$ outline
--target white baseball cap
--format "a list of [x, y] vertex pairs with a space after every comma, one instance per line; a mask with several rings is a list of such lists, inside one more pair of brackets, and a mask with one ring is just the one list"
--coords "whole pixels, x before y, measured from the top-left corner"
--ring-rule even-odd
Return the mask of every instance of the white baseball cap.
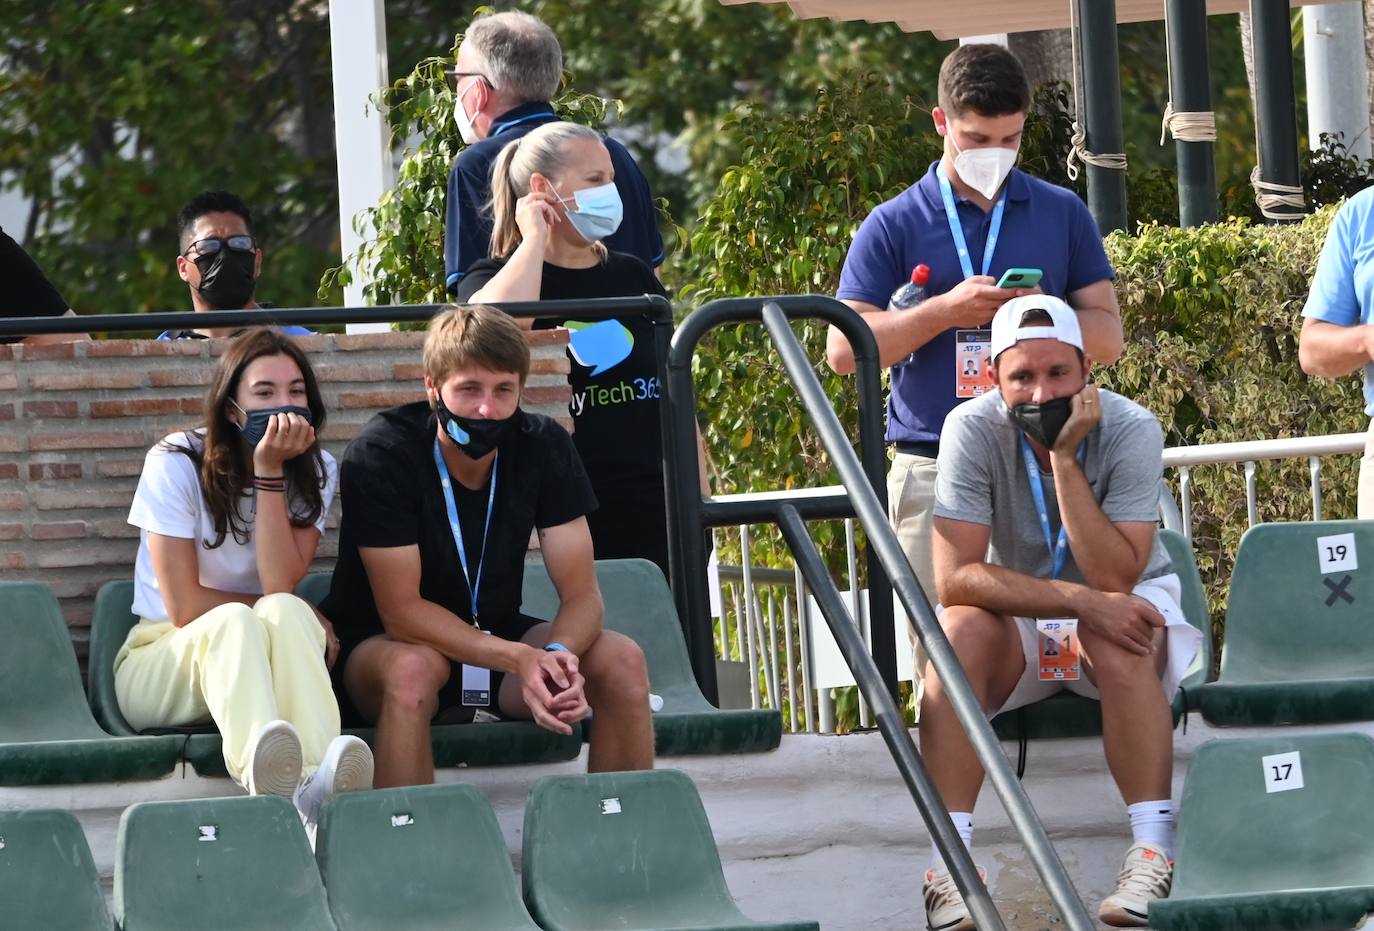
[[[1011, 299], [1001, 306], [991, 322], [991, 355], [994, 360], [1005, 350], [1022, 340], [1033, 339], [1055, 339], [1083, 351], [1082, 334], [1075, 311], [1061, 299], [1050, 295], [1034, 294]], [[1050, 315], [1051, 325], [1021, 326], [1025, 312], [1039, 309]]]

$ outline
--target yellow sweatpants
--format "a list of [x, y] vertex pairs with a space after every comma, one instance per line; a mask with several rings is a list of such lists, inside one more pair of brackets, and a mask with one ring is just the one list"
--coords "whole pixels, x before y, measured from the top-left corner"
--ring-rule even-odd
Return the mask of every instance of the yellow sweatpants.
[[251, 742], [261, 725], [281, 718], [295, 726], [301, 741], [305, 776], [316, 769], [330, 741], [340, 733], [340, 715], [325, 662], [325, 633], [311, 607], [293, 594], [279, 593], [260, 598], [252, 607], [236, 603], [220, 605], [179, 629], [169, 622], [142, 621], [130, 632], [114, 663], [116, 693], [122, 713], [134, 729], [199, 724], [214, 721], [222, 735], [224, 759], [230, 776], [242, 785]]

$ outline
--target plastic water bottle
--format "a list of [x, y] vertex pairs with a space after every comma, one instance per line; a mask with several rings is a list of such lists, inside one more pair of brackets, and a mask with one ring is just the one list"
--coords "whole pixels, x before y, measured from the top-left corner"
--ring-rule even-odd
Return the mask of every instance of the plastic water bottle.
[[[899, 287], [891, 296], [887, 310], [892, 311], [908, 310], [923, 302], [928, 297], [926, 287], [930, 273], [930, 267], [924, 264], [918, 264], [912, 270], [910, 280]], [[894, 364], [894, 367], [907, 364], [914, 359], [915, 352]]]

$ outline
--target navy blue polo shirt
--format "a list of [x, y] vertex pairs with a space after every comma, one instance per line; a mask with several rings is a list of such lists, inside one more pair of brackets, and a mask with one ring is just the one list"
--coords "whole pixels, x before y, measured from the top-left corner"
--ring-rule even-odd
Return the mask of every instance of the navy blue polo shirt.
[[[937, 161], [920, 180], [896, 197], [880, 205], [863, 222], [852, 243], [843, 267], [837, 298], [886, 307], [893, 292], [910, 278], [912, 269], [919, 264], [929, 265], [928, 295], [948, 293], [964, 279], [948, 223], [936, 173]], [[1039, 285], [1045, 293], [1063, 298], [1080, 288], [1115, 277], [1095, 221], [1081, 199], [1071, 191], [1033, 177], [1013, 167], [1005, 186], [1007, 203], [989, 275], [997, 279], [1010, 267], [1038, 268], [1044, 273]], [[891, 442], [937, 442], [946, 416], [957, 404], [955, 330], [942, 332], [916, 352], [913, 362], [893, 368], [888, 406], [887, 439]], [[975, 272], [980, 271], [992, 214], [956, 194], [956, 207]]]
[[[551, 103], [537, 102], [518, 105], [492, 121], [488, 137], [461, 150], [451, 170], [447, 187], [445, 254], [446, 288], [451, 294], [472, 263], [489, 256], [492, 222], [488, 212], [491, 168], [502, 148], [540, 125], [558, 120]], [[612, 161], [616, 185], [624, 205], [624, 217], [617, 232], [603, 241], [609, 249], [634, 255], [653, 268], [663, 263], [664, 246], [657, 224], [657, 216], [650, 187], [629, 151], [611, 137], [603, 137]]]

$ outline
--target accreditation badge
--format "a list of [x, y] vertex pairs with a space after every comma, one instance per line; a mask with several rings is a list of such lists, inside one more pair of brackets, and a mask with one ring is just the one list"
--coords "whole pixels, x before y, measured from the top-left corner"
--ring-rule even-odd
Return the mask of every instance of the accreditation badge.
[[1038, 677], [1040, 681], [1078, 681], [1081, 673], [1081, 654], [1077, 633], [1077, 618], [1052, 618], [1048, 619], [1036, 619], [1038, 638]]
[[956, 397], [962, 399], [978, 397], [988, 392], [993, 386], [990, 349], [991, 334], [989, 329], [961, 329], [955, 331], [956, 348], [955, 357], [955, 373]]

